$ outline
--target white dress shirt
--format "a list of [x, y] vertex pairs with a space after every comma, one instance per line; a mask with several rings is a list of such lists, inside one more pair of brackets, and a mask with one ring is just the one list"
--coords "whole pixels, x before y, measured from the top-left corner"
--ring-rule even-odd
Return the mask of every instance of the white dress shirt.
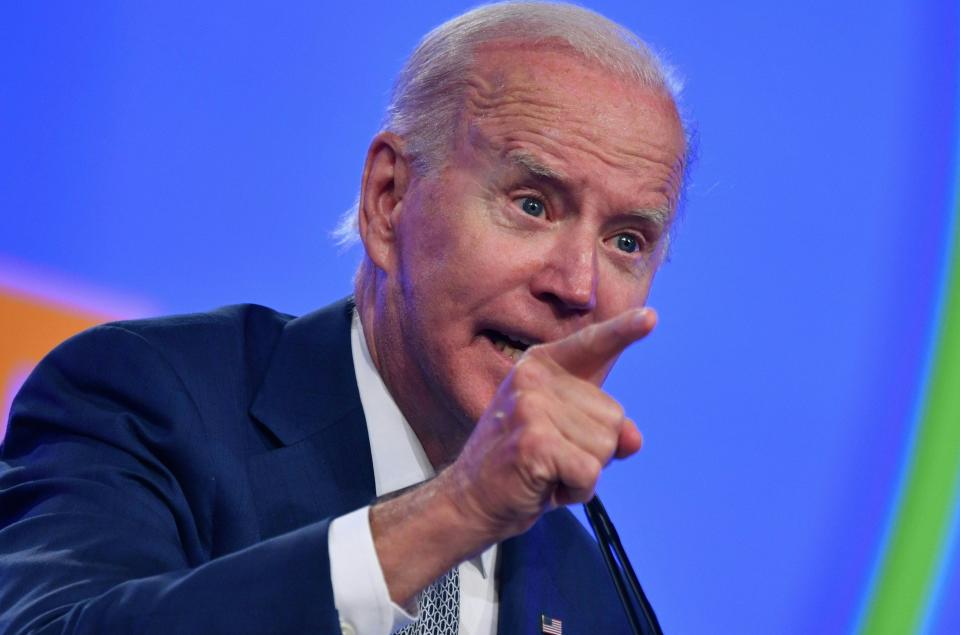
[[[388, 635], [417, 619], [391, 601], [373, 542], [369, 522], [369, 506], [333, 520], [329, 529], [328, 542], [333, 592], [343, 632], [361, 635]], [[401, 413], [382, 380], [371, 358], [359, 319], [355, 312], [351, 329], [351, 346], [356, 379], [367, 425], [377, 496], [381, 496], [426, 480], [435, 473], [417, 437]], [[497, 548], [496, 544], [477, 557], [459, 564], [460, 592], [460, 635], [496, 635], [498, 604], [495, 571]]]

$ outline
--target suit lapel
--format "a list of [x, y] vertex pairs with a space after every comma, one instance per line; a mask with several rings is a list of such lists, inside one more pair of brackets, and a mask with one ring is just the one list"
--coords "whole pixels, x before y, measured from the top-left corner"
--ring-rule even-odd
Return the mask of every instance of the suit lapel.
[[267, 538], [324, 518], [339, 515], [368, 504], [376, 494], [366, 425], [353, 370], [350, 336], [353, 302], [348, 300], [290, 321], [285, 327], [250, 412], [270, 433], [279, 447], [250, 458], [247, 466], [255, 498], [262, 537]]
[[498, 569], [499, 581], [499, 599], [498, 632], [502, 634], [523, 633], [540, 633], [540, 614], [544, 613], [551, 617], [563, 617], [563, 599], [556, 585], [557, 576], [555, 554], [551, 554], [550, 536], [551, 514], [547, 514], [525, 533], [501, 543]]
[[527, 532], [502, 543], [499, 568], [499, 601], [498, 632], [505, 635], [517, 633], [541, 633], [540, 614], [562, 621], [563, 632], [572, 635], [588, 633], [620, 634], [631, 632], [609, 574], [604, 566], [594, 541], [571, 513], [564, 508], [546, 514]]

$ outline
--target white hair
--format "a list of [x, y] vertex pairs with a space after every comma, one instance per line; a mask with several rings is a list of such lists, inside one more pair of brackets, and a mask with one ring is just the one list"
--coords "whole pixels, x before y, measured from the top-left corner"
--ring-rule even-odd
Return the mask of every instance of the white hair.
[[[592, 11], [570, 4], [549, 2], [509, 1], [481, 6], [441, 24], [423, 38], [404, 65], [395, 82], [381, 131], [390, 131], [404, 139], [406, 152], [418, 170], [435, 168], [442, 164], [462, 109], [466, 79], [475, 62], [474, 52], [483, 44], [499, 40], [523, 41], [533, 47], [558, 43], [617, 75], [629, 78], [644, 86], [666, 91], [677, 103], [681, 85], [671, 69], [639, 38], [626, 28]], [[339, 244], [346, 246], [358, 241], [358, 201], [346, 211], [334, 233]]]

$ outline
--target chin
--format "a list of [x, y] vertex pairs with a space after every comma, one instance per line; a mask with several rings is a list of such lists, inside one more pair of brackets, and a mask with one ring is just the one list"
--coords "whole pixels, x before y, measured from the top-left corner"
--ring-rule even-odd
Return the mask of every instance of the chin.
[[452, 402], [454, 413], [461, 422], [472, 429], [491, 403], [499, 386], [500, 381], [492, 379], [485, 381], [479, 380], [468, 385], [459, 387], [459, 390], [455, 389], [449, 394], [453, 395]]
[[486, 338], [473, 338], [469, 344], [455, 353], [435, 356], [433, 363], [426, 367], [428, 382], [433, 386], [434, 397], [444, 410], [455, 419], [457, 428], [470, 432], [492, 401], [500, 385], [512, 369], [512, 363], [492, 348]]

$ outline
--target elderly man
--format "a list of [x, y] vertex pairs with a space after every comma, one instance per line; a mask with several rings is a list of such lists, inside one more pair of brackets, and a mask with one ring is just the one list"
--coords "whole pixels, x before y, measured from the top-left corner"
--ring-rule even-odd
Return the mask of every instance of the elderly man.
[[591, 12], [565, 5], [509, 4], [481, 7], [439, 27], [425, 38], [401, 72], [384, 129], [370, 144], [354, 220], [365, 254], [352, 299], [297, 319], [249, 304], [198, 315], [105, 325], [65, 342], [36, 369], [15, 402], [0, 466], [0, 625], [10, 632], [231, 632], [483, 633], [624, 632], [628, 628], [596, 549], [563, 505], [589, 500], [604, 465], [638, 451], [641, 433], [599, 385], [621, 350], [653, 329], [656, 316], [643, 306], [666, 245], [685, 167], [686, 141], [671, 89], [658, 60], [628, 32]]

